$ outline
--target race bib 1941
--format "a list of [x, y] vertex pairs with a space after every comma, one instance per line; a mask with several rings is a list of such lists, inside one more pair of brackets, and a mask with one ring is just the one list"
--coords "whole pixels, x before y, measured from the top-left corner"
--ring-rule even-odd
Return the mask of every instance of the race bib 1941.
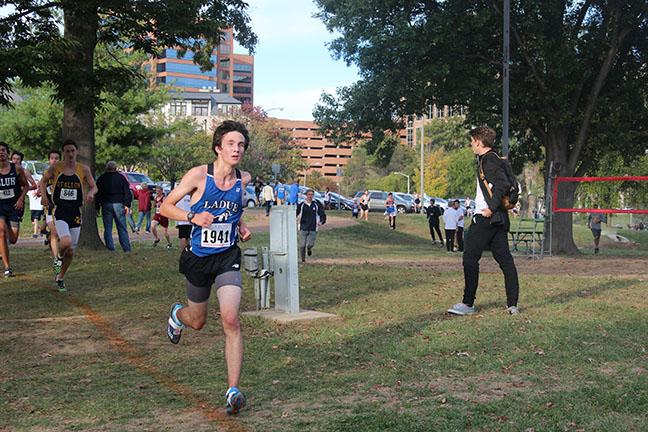
[[14, 189], [3, 189], [5, 190], [0, 190], [0, 199], [9, 199], [14, 198], [15, 194]]
[[73, 201], [77, 200], [77, 189], [70, 189], [62, 188], [60, 194], [60, 198], [64, 200], [68, 200]]
[[228, 223], [217, 223], [212, 225], [208, 228], [203, 228], [201, 235], [201, 246], [208, 248], [222, 248], [231, 246], [232, 242], [232, 224]]

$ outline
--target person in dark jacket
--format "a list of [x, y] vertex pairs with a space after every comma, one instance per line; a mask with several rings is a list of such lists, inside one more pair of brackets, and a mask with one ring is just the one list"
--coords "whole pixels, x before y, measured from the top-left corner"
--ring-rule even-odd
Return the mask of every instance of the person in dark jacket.
[[447, 312], [458, 315], [469, 315], [475, 313], [474, 303], [479, 280], [479, 261], [484, 250], [489, 248], [504, 274], [507, 301], [507, 312], [514, 315], [519, 313], [518, 306], [519, 284], [517, 270], [508, 245], [508, 232], [510, 225], [508, 212], [501, 204], [502, 198], [510, 187], [503, 162], [497, 154], [492, 149], [496, 136], [495, 131], [488, 127], [479, 127], [471, 130], [471, 146], [478, 159], [476, 196], [475, 201], [476, 207], [472, 222], [466, 234], [465, 248], [463, 255], [463, 262], [465, 285], [462, 303], [456, 304]]
[[107, 250], [115, 250], [112, 234], [113, 219], [116, 225], [120, 244], [125, 252], [131, 252], [131, 246], [127, 230], [126, 220], [126, 216], [130, 209], [132, 197], [128, 182], [121, 173], [117, 172], [117, 165], [115, 161], [110, 161], [106, 164], [105, 173], [100, 176], [97, 181], [98, 192], [97, 197], [97, 205], [101, 205], [104, 228], [104, 239]]
[[438, 235], [440, 240], [440, 245], [443, 246], [444, 240], [439, 226], [440, 220], [440, 216], [442, 216], [444, 212], [442, 208], [435, 204], [435, 200], [432, 198], [429, 205], [426, 209], [426, 216], [428, 220], [430, 233], [432, 240], [432, 244], [436, 244], [435, 231]]
[[317, 230], [319, 226], [326, 223], [326, 215], [323, 207], [320, 203], [313, 199], [314, 195], [314, 191], [308, 188], [305, 200], [297, 206], [297, 217], [301, 215], [299, 223], [300, 228], [299, 239], [299, 246], [301, 261], [305, 262], [306, 254], [311, 257], [317, 234]]

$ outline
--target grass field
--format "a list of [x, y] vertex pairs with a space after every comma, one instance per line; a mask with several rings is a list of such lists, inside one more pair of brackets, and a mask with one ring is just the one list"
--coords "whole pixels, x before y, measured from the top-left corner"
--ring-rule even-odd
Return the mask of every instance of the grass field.
[[[270, 431], [648, 431], [648, 279], [644, 264], [648, 250], [647, 233], [630, 233], [640, 245], [630, 249], [604, 243], [601, 255], [566, 259], [554, 257], [540, 261], [519, 258], [522, 315], [506, 316], [502, 276], [490, 257], [485, 254], [475, 317], [449, 317], [444, 310], [461, 299], [463, 280], [460, 257], [431, 246], [423, 217], [399, 217], [399, 230], [391, 232], [380, 215], [371, 215], [370, 222], [320, 233], [313, 260], [300, 268], [301, 307], [333, 313], [336, 319], [282, 325], [249, 317], [243, 318], [246, 353], [241, 388], [248, 394], [249, 406], [237, 419], [227, 419], [222, 408], [226, 379], [223, 357], [223, 335], [214, 308], [204, 331], [186, 331], [179, 346], [170, 345], [164, 333], [170, 304], [184, 298], [183, 278], [177, 271], [179, 250], [156, 249], [136, 243], [131, 254], [81, 251], [66, 279], [70, 293], [62, 296], [53, 290], [49, 256], [43, 248], [14, 248], [11, 255], [17, 277], [0, 281], [3, 298], [0, 341], [0, 430], [15, 431], [160, 431], [252, 430]], [[246, 276], [242, 310], [253, 310], [252, 282]], [[581, 226], [575, 228], [577, 242], [589, 248], [589, 232]], [[267, 234], [255, 234], [253, 245], [267, 244]]]

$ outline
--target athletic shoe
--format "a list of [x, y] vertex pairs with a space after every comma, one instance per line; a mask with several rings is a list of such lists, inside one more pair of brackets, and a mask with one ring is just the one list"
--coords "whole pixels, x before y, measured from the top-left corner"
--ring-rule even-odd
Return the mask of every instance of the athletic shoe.
[[55, 280], [58, 290], [61, 293], [66, 293], [67, 291], [66, 287], [64, 283], [64, 280], [60, 279], [62, 280]]
[[33, 234], [32, 237], [34, 239], [38, 238], [38, 234]]
[[14, 274], [11, 268], [10, 267], [4, 270], [4, 277], [7, 278], [14, 276]]
[[160, 239], [156, 239], [155, 241], [154, 239], [153, 247], [156, 247], [160, 241]]
[[183, 307], [183, 305], [179, 303], [175, 303], [172, 307], [170, 315], [168, 322], [167, 335], [170, 341], [174, 344], [178, 344], [180, 340], [182, 331], [184, 329], [184, 325], [178, 320], [176, 314], [179, 309]]
[[451, 308], [446, 311], [449, 313], [462, 316], [465, 315], [471, 315], [475, 313], [476, 311], [474, 306], [469, 306], [463, 303], [457, 303]]
[[168, 245], [167, 243], [167, 249], [171, 249], [172, 247], [173, 246], [169, 243]]
[[62, 259], [57, 256], [53, 261], [53, 268], [56, 275], [60, 274], [62, 265]]
[[232, 415], [236, 414], [244, 407], [246, 403], [246, 399], [243, 393], [236, 387], [230, 387], [226, 393], [226, 410], [227, 414]]
[[595, 248], [594, 251], [595, 254], [598, 254], [599, 252], [599, 248]]
[[308, 256], [312, 256], [312, 248], [310, 247], [308, 248], [307, 249], [307, 254]]
[[517, 306], [511, 306], [506, 309], [508, 313], [512, 315], [516, 315], [520, 314], [520, 312]]

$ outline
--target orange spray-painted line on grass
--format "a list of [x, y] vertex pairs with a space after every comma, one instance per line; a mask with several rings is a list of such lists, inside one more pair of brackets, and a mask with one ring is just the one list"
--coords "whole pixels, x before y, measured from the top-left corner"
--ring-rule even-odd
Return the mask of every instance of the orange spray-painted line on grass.
[[149, 376], [165, 387], [171, 390], [191, 404], [193, 409], [197, 411], [224, 431], [239, 432], [246, 432], [247, 428], [234, 417], [230, 417], [225, 413], [223, 408], [216, 407], [197, 395], [187, 386], [177, 382], [154, 366], [148, 364], [146, 359], [138, 350], [122, 337], [118, 333], [102, 315], [91, 307], [73, 296], [60, 294], [55, 288], [48, 286], [33, 278], [25, 275], [25, 278], [33, 283], [46, 287], [48, 291], [57, 297], [82, 310], [87, 320], [91, 322], [104, 336], [116, 350], [124, 356], [126, 361], [140, 372]]

